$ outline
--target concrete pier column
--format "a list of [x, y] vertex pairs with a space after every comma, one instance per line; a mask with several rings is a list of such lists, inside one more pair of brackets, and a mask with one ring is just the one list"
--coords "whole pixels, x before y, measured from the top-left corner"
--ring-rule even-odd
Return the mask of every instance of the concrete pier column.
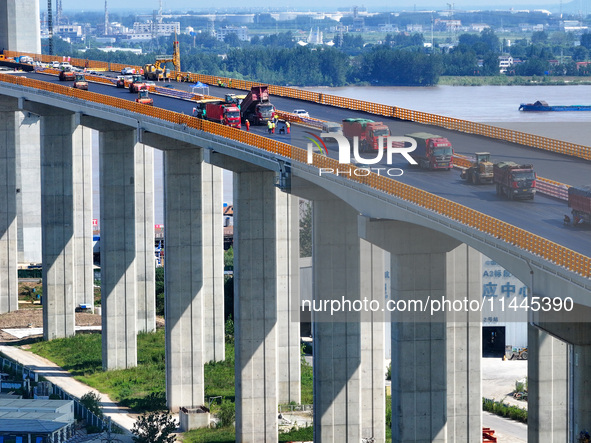
[[[406, 312], [401, 312], [393, 316], [392, 334], [392, 442], [446, 442], [446, 329], [443, 315], [439, 312], [427, 321], [413, 321], [404, 319]], [[424, 253], [420, 254], [391, 254], [392, 300], [411, 302], [417, 301], [426, 302], [428, 298], [439, 299], [445, 295], [445, 253]]]
[[[573, 407], [573, 423], [574, 439], [578, 438], [580, 431], [585, 430], [591, 433], [591, 379], [590, 375], [591, 371], [591, 346], [587, 344], [583, 346], [579, 345], [573, 345], [572, 358], [572, 389], [573, 397], [572, 401]], [[589, 331], [589, 328], [589, 324], [584, 325]], [[589, 332], [587, 331], [586, 337], [589, 337]]]
[[102, 360], [104, 369], [116, 369], [134, 367], [137, 363], [137, 313], [136, 290], [136, 226], [135, 177], [136, 131], [113, 123], [110, 130], [101, 131], [99, 137], [100, 168], [101, 256], [101, 293], [103, 314], [102, 319]]
[[299, 198], [290, 195], [276, 189], [277, 225], [277, 297], [278, 316], [277, 321], [281, 331], [277, 334], [278, 357], [278, 400], [279, 404], [294, 402], [299, 404], [301, 400], [301, 363], [299, 309], [299, 289], [300, 285], [299, 260]]
[[[362, 438], [367, 439], [373, 437], [375, 443], [385, 442], [385, 406], [385, 314], [381, 309], [375, 312], [370, 309], [366, 309], [361, 312], [361, 385], [362, 411]], [[360, 240], [361, 244], [361, 254], [360, 267], [361, 285], [360, 294], [363, 301], [379, 303], [380, 308], [383, 307], [385, 297], [384, 258], [384, 251], [378, 247], [364, 240]]]
[[236, 403], [236, 441], [245, 443], [264, 442], [278, 442], [277, 411], [277, 295], [278, 291], [277, 274], [277, 198], [273, 172], [248, 171], [234, 173], [234, 249], [234, 288]]
[[[391, 252], [391, 300], [401, 303], [399, 310], [406, 306], [409, 310], [393, 312], [391, 317], [392, 361], [392, 442], [445, 442], [447, 438], [447, 419], [448, 409], [446, 345], [448, 333], [443, 312], [422, 314], [420, 307], [414, 311], [411, 307], [447, 296], [447, 253], [460, 245], [458, 241], [431, 230], [403, 222], [371, 220], [364, 217], [359, 217], [359, 236]], [[475, 428], [474, 433], [480, 432]]]
[[[528, 443], [556, 443], [568, 441], [568, 345], [530, 324], [528, 328]], [[583, 358], [578, 361], [584, 369], [589, 367], [589, 360]], [[589, 408], [585, 413], [585, 426], [589, 425]], [[574, 442], [578, 436], [580, 430], [589, 428], [575, 428]], [[588, 377], [586, 374], [584, 379], [583, 383], [588, 383]], [[588, 396], [589, 391], [583, 391], [583, 396]], [[577, 413], [575, 407], [575, 418]], [[575, 358], [575, 368], [577, 363]]]
[[225, 332], [224, 309], [224, 250], [223, 227], [223, 190], [222, 169], [203, 162], [202, 176], [203, 250], [204, 257], [203, 268], [203, 317], [204, 322], [203, 333], [203, 340], [204, 362], [215, 361], [221, 361], [225, 359]]
[[166, 386], [168, 407], [174, 411], [182, 407], [192, 407], [202, 405], [204, 401], [204, 362], [203, 323], [204, 291], [203, 270], [209, 257], [203, 254], [203, 234], [202, 183], [203, 173], [202, 150], [187, 147], [164, 151], [165, 231], [165, 316], [166, 338]]
[[18, 190], [16, 182], [16, 156], [18, 136], [18, 128], [17, 124], [19, 114], [16, 99], [9, 99], [3, 96], [0, 100], [0, 226], [0, 314], [18, 310], [17, 244], [17, 196]]
[[20, 191], [17, 196], [18, 262], [23, 263], [42, 263], [42, 255], [41, 212], [41, 171], [40, 130], [40, 117], [30, 112], [17, 113], [18, 123], [18, 128], [16, 152], [16, 161], [17, 187]]
[[135, 216], [136, 226], [136, 246], [137, 250], [136, 261], [137, 285], [137, 332], [153, 332], [156, 328], [155, 277], [155, 264], [154, 215], [154, 149], [139, 142], [136, 146], [135, 169], [135, 178], [136, 212]]
[[73, 155], [73, 169], [74, 219], [74, 266], [75, 270], [74, 293], [75, 305], [85, 304], [94, 307], [94, 277], [93, 273], [92, 194], [92, 130], [79, 125], [74, 132]]
[[62, 110], [41, 105], [36, 107], [41, 115], [41, 193], [42, 217], [43, 297], [44, 340], [48, 340], [75, 335], [75, 318], [74, 314], [75, 304], [74, 286], [75, 276], [74, 234], [75, 230], [74, 211], [73, 167], [73, 135], [77, 125], [75, 114]]
[[324, 193], [313, 200], [313, 297], [317, 306], [324, 306], [325, 301], [329, 302], [329, 311], [322, 309], [312, 313], [314, 344], [313, 348], [314, 364], [314, 441], [322, 443], [360, 442], [362, 437], [361, 362], [361, 336], [360, 313], [346, 310], [330, 314], [330, 300], [352, 303], [360, 299], [361, 279], [361, 243], [357, 233], [357, 212], [341, 200]]
[[[482, 398], [481, 379], [482, 337], [480, 312], [476, 310], [467, 312], [446, 312], [447, 406], [447, 442], [462, 443], [480, 443], [482, 439]], [[447, 254], [446, 270], [447, 300], [480, 300], [482, 296], [481, 271], [482, 265], [481, 254], [463, 243]]]

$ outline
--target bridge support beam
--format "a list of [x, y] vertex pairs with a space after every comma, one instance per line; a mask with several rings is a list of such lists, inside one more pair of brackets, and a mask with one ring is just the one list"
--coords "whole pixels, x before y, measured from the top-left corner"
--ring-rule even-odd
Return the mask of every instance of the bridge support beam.
[[102, 336], [102, 360], [104, 369], [119, 369], [137, 366], [137, 329], [136, 276], [136, 205], [135, 201], [136, 145], [136, 131], [128, 128], [112, 125], [112, 129], [101, 131], [99, 137], [100, 168], [101, 249]]
[[[480, 319], [476, 314], [466, 313], [447, 316], [440, 311], [423, 317], [413, 318], [406, 313], [393, 316], [392, 333], [392, 442], [428, 441], [481, 442], [480, 354]], [[359, 223], [359, 235], [391, 252], [392, 300], [439, 300], [443, 297], [449, 300], [480, 299], [480, 254], [451, 238], [421, 227], [401, 222], [372, 220], [360, 216]]]
[[152, 148], [139, 142], [136, 146], [135, 171], [135, 191], [136, 199], [135, 203], [136, 241], [137, 254], [136, 259], [137, 287], [137, 332], [153, 332], [156, 328], [155, 278], [154, 231], [154, 153]]
[[224, 307], [224, 270], [223, 227], [223, 182], [221, 169], [208, 163], [203, 163], [202, 174], [203, 252], [204, 256], [203, 265], [203, 282], [204, 286], [203, 303], [203, 340], [204, 362], [215, 361], [223, 361], [225, 357], [225, 330]]
[[17, 244], [17, 196], [18, 190], [16, 180], [16, 158], [18, 134], [18, 119], [19, 114], [16, 99], [1, 97], [0, 102], [0, 149], [0, 314], [18, 310]]
[[278, 441], [277, 410], [277, 259], [278, 242], [277, 237], [277, 196], [274, 184], [274, 172], [238, 172], [234, 175], [235, 227], [234, 283], [236, 403], [236, 442], [274, 442]]
[[73, 166], [74, 222], [75, 226], [74, 237], [74, 265], [76, 278], [74, 282], [75, 305], [85, 304], [94, 309], [94, 285], [92, 241], [92, 132], [90, 128], [79, 125], [74, 132], [73, 155]]
[[[568, 393], [568, 345], [529, 323], [528, 331], [528, 443], [555, 443], [568, 441], [568, 409], [567, 405]], [[578, 433], [577, 428], [574, 433]]]
[[41, 214], [39, 210], [41, 206], [41, 153], [39, 148], [40, 144], [40, 117], [30, 112], [18, 113], [18, 141], [16, 150], [17, 165], [16, 169], [17, 177], [17, 187], [20, 191], [17, 196], [18, 261], [24, 263], [42, 263], [42, 255]]
[[278, 404], [286, 404], [292, 402], [301, 403], [301, 381], [299, 303], [300, 290], [299, 281], [299, 198], [280, 191], [276, 188], [277, 214], [277, 287], [278, 323], [282, 331], [277, 334], [278, 345]]
[[[385, 420], [386, 409], [385, 388], [385, 324], [386, 318], [383, 311], [363, 310], [361, 314], [360, 334], [361, 340], [361, 403], [362, 425], [362, 438], [368, 439], [372, 436], [376, 443], [385, 442], [386, 425]], [[360, 273], [360, 296], [365, 299], [383, 304], [385, 283], [384, 274], [385, 269], [384, 256], [384, 250], [364, 240], [360, 240], [361, 246]]]
[[[481, 319], [480, 312], [478, 310], [465, 312], [446, 312], [447, 409], [447, 441], [457, 443], [480, 443], [482, 439], [482, 399], [481, 376], [482, 341]], [[480, 253], [464, 244], [447, 253], [446, 262], [446, 295], [449, 300], [481, 300], [481, 279], [482, 260]]]
[[75, 297], [74, 292], [75, 270], [75, 258], [74, 237], [76, 220], [74, 214], [73, 159], [74, 146], [73, 136], [77, 126], [76, 117], [73, 113], [42, 105], [33, 105], [36, 113], [41, 114], [41, 194], [42, 216], [43, 295], [44, 339], [48, 340], [75, 335]]
[[[314, 442], [360, 442], [362, 437], [361, 356], [361, 332], [360, 313], [343, 311], [334, 314], [323, 309], [313, 313], [314, 359]], [[313, 297], [318, 306], [324, 306], [324, 301], [336, 300], [352, 302], [360, 299], [361, 281], [361, 261], [368, 258], [371, 246], [366, 242], [361, 242], [357, 235], [357, 212], [344, 202], [329, 194], [324, 193], [313, 200]]]
[[203, 314], [205, 293], [204, 282], [204, 269], [208, 267], [209, 256], [204, 253], [204, 221], [202, 189], [203, 169], [208, 167], [202, 162], [202, 150], [187, 145], [175, 150], [164, 151], [165, 205], [165, 280], [166, 378], [167, 403], [169, 408], [176, 412], [180, 407], [192, 407], [202, 405], [204, 401], [204, 342], [203, 333], [204, 325]]

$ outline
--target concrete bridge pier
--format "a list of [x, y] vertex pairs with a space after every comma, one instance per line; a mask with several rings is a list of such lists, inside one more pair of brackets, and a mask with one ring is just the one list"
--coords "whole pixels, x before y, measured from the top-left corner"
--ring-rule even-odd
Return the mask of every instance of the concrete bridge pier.
[[278, 394], [277, 372], [278, 368], [277, 346], [278, 250], [278, 199], [274, 183], [275, 173], [266, 171], [260, 171], [253, 168], [234, 173], [234, 212], [235, 216], [234, 233], [234, 285], [236, 404], [236, 441], [245, 443], [264, 442], [278, 442], [277, 414]]
[[[208, 268], [211, 257], [204, 253], [204, 235], [203, 170], [208, 167], [203, 163], [203, 150], [181, 144], [177, 149], [164, 151], [165, 202], [165, 316], [166, 338], [166, 386], [168, 407], [174, 411], [182, 407], [192, 407], [202, 405], [204, 401], [204, 300], [206, 291], [204, 287], [204, 269]], [[168, 145], [159, 145], [164, 148]]]
[[137, 312], [136, 289], [136, 197], [135, 187], [137, 134], [135, 130], [109, 122], [107, 127], [100, 131], [99, 138], [100, 167], [101, 250], [102, 335], [102, 360], [104, 369], [119, 369], [137, 366]]
[[74, 178], [73, 166], [74, 148], [74, 134], [79, 123], [77, 117], [74, 113], [58, 108], [30, 102], [24, 102], [23, 109], [41, 116], [41, 199], [42, 231], [44, 340], [71, 336], [75, 334], [75, 271], [75, 227], [78, 222], [74, 219], [75, 193], [73, 182]]
[[136, 242], [137, 253], [136, 258], [137, 292], [137, 332], [151, 332], [156, 330], [155, 276], [154, 233], [154, 153], [153, 148], [140, 142], [136, 146], [135, 169], [135, 192], [136, 198], [135, 202]]
[[225, 330], [224, 307], [224, 253], [223, 246], [224, 242], [223, 235], [223, 186], [222, 169], [207, 163], [202, 163], [202, 194], [203, 252], [204, 256], [203, 265], [203, 274], [204, 288], [203, 301], [204, 305], [203, 338], [204, 362], [215, 361], [223, 361], [225, 357]]
[[[528, 328], [528, 443], [556, 443], [569, 441], [568, 432], [568, 387], [569, 383], [568, 378], [569, 353], [567, 344], [529, 323]], [[585, 364], [584, 358], [579, 362]], [[574, 431], [578, 434], [577, 427]]]
[[299, 253], [299, 198], [276, 189], [277, 269], [277, 321], [279, 329], [277, 334], [278, 364], [278, 404], [286, 404], [292, 402], [299, 404], [301, 400], [301, 377], [300, 320], [300, 310], [299, 306], [300, 294]]
[[76, 278], [74, 282], [74, 292], [75, 306], [82, 304], [89, 305], [94, 311], [94, 285], [92, 239], [92, 137], [92, 130], [79, 124], [74, 133], [72, 170], [73, 174], [74, 216], [74, 266]]
[[17, 195], [18, 191], [16, 179], [16, 155], [18, 143], [18, 118], [19, 112], [17, 99], [5, 97], [0, 97], [0, 314], [18, 310], [17, 244]]
[[[480, 319], [477, 314], [465, 312], [447, 316], [441, 309], [432, 313], [428, 310], [425, 314], [408, 312], [393, 312], [392, 320], [392, 442], [399, 442], [452, 442], [481, 442], [480, 335]], [[402, 222], [369, 219], [359, 217], [359, 236], [391, 252], [391, 277], [392, 299], [409, 302], [446, 299], [451, 300], [480, 299], [480, 257], [477, 252], [451, 238], [428, 229]]]
[[[313, 351], [314, 361], [314, 442], [361, 442], [362, 434], [361, 343], [361, 313], [357, 312], [340, 311], [331, 316], [330, 303], [332, 299], [350, 303], [360, 299], [362, 254], [365, 260], [372, 256], [370, 246], [366, 241], [363, 245], [357, 235], [357, 211], [339, 199], [324, 191], [315, 197], [312, 204], [313, 218], [313, 297], [320, 309], [312, 314], [314, 343]], [[323, 308], [325, 300], [329, 303], [327, 310]]]
[[41, 210], [41, 190], [40, 131], [40, 117], [30, 112], [23, 113], [17, 113], [18, 123], [16, 155], [17, 163], [16, 167], [17, 181], [17, 187], [20, 191], [17, 195], [18, 263], [42, 263]]

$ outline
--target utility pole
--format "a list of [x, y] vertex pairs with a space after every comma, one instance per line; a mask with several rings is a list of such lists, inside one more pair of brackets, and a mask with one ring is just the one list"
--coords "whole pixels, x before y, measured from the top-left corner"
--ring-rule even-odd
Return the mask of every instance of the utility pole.
[[48, 4], [47, 2], [48, 7], [47, 24], [49, 36], [49, 55], [53, 55], [53, 29], [52, 4], [52, 0], [48, 0]]
[[449, 8], [450, 25], [451, 37], [451, 45], [454, 46], [455, 36], [455, 28], [453, 23], [454, 11], [454, 3], [446, 3]]

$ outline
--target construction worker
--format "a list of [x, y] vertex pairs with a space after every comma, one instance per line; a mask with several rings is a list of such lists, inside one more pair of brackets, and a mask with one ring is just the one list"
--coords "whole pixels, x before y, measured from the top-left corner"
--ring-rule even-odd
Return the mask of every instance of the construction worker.
[[285, 122], [286, 128], [286, 133], [289, 134], [290, 134], [290, 125], [289, 121], [286, 120], [286, 124]]
[[276, 126], [275, 122], [272, 122], [272, 134], [276, 133], [275, 132], [275, 128]]
[[267, 124], [268, 128], [268, 133], [271, 134], [273, 129], [273, 124], [271, 120], [269, 120]]
[[248, 119], [246, 119], [245, 123], [246, 131], [249, 132], [250, 127], [250, 123]]
[[218, 87], [221, 87], [222, 84], [221, 79], [218, 79], [217, 81]]

